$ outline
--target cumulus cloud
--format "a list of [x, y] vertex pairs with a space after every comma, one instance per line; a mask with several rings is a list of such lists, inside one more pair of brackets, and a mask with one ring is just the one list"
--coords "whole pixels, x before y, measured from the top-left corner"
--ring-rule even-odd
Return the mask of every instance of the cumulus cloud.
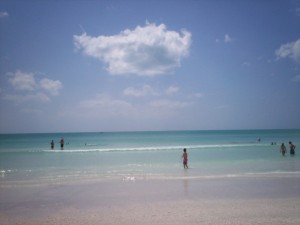
[[128, 96], [141, 97], [149, 95], [158, 95], [158, 94], [152, 87], [148, 85], [144, 85], [142, 88], [138, 88], [130, 87], [126, 88], [123, 93], [124, 93], [124, 95]]
[[21, 103], [30, 101], [49, 102], [50, 99], [47, 93], [53, 96], [59, 95], [59, 91], [62, 87], [62, 83], [57, 80], [52, 80], [45, 78], [38, 81], [35, 77], [36, 75], [32, 73], [23, 72], [19, 70], [14, 73], [8, 73], [8, 82], [13, 88], [16, 93], [7, 93], [3, 91], [2, 99], [13, 101], [17, 103]]
[[5, 18], [9, 16], [10, 15], [6, 12], [5, 11], [1, 11], [0, 14], [0, 18]]
[[51, 94], [51, 95], [55, 96], [59, 94], [59, 91], [62, 87], [62, 83], [58, 80], [50, 80], [46, 78], [40, 81], [40, 87], [44, 90]]
[[191, 33], [183, 30], [181, 33], [174, 31], [167, 30], [167, 27], [163, 24], [158, 25], [147, 23], [144, 27], [138, 26], [133, 30], [127, 29], [116, 35], [110, 36], [102, 36], [94, 37], [90, 36], [85, 33], [81, 35], [74, 35], [74, 43], [77, 49], [82, 51], [85, 55], [96, 58], [105, 63], [107, 71], [111, 74], [121, 75], [124, 74], [130, 74], [146, 76], [151, 76], [165, 74], [180, 66], [181, 59], [189, 54], [189, 48], [191, 44]]
[[35, 90], [35, 89], [37, 85], [35, 81], [34, 75], [31, 73], [25, 73], [21, 71], [17, 71], [13, 74], [10, 74], [9, 83], [17, 90], [31, 91]]
[[286, 58], [290, 58], [299, 63], [300, 63], [300, 39], [298, 39], [298, 40], [281, 45], [275, 52], [277, 59]]

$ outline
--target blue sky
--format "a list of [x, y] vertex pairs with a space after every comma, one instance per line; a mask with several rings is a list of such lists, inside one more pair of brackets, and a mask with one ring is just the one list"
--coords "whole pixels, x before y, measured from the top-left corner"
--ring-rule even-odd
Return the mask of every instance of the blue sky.
[[152, 1], [30, 1], [1, 0], [0, 7], [0, 133], [37, 132], [170, 130], [300, 128], [300, 1], [198, 1], [192, 0], [178, 1], [174, 0]]

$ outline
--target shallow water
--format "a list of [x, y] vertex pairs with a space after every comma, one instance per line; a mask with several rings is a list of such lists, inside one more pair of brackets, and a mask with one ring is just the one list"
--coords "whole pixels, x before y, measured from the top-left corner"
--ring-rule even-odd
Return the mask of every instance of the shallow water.
[[[207, 179], [233, 177], [300, 177], [300, 158], [296, 147], [296, 154], [293, 158], [288, 154], [283, 158], [279, 152], [280, 144], [284, 141], [288, 150], [288, 141], [292, 141], [297, 146], [300, 142], [300, 130], [242, 130], [240, 131], [187, 131], [153, 132], [120, 132], [78, 133], [26, 134], [0, 134], [0, 181], [28, 181], [32, 182], [36, 181], [48, 183], [84, 179], [115, 179], [124, 180], [149, 179]], [[188, 173], [182, 169], [182, 148], [186, 148], [189, 155], [189, 168]], [[59, 146], [59, 140], [63, 136], [65, 140], [65, 145], [62, 151]], [[55, 142], [55, 150], [49, 149], [52, 138]]]

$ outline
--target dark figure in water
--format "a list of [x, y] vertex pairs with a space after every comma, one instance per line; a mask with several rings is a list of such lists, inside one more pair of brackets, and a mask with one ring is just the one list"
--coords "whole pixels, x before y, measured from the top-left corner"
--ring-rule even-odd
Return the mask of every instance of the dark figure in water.
[[60, 141], [61, 147], [62, 150], [64, 147], [64, 138], [62, 137]]
[[50, 144], [51, 144], [51, 148], [53, 151], [54, 147], [54, 141], [52, 140]]
[[295, 155], [295, 150], [296, 146], [290, 141], [289, 143], [290, 149], [290, 155]]
[[282, 156], [285, 156], [286, 151], [286, 147], [285, 147], [284, 143], [282, 143], [280, 149], [280, 153], [281, 151]]

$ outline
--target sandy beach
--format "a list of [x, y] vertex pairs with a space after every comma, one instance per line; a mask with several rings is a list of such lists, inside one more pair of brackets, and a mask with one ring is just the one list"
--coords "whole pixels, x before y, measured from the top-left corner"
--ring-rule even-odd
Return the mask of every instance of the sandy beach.
[[37, 185], [10, 185], [9, 181], [5, 185], [1, 184], [0, 212], [1, 224], [73, 224], [103, 224], [107, 225], [130, 224], [144, 225], [157, 224], [171, 225], [188, 224], [223, 224], [252, 224], [293, 225], [300, 224], [299, 212], [300, 208], [300, 179], [296, 177], [247, 178], [189, 179], [182, 179], [166, 180], [148, 179], [90, 180]]

